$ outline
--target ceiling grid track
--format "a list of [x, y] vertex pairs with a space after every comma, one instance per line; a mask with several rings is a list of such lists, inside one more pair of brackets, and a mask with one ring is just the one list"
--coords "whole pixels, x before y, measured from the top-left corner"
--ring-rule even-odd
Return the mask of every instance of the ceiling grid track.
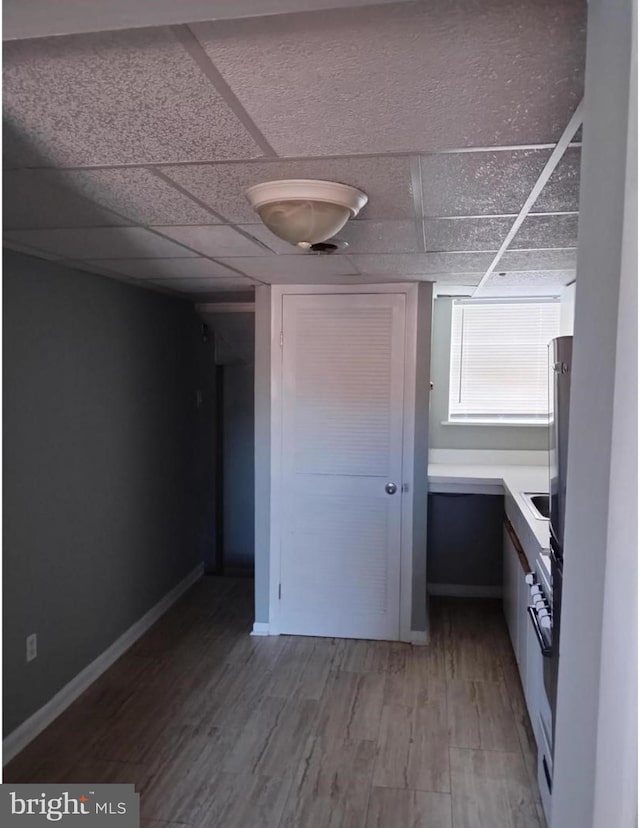
[[[274, 154], [248, 158], [244, 157], [220, 159], [203, 158], [196, 160], [167, 159], [160, 161], [153, 161], [107, 164], [62, 165], [58, 166], [48, 165], [31, 165], [13, 166], [9, 165], [4, 168], [7, 172], [24, 170], [41, 171], [62, 171], [66, 172], [83, 171], [119, 170], [173, 166], [232, 165], [242, 163], [247, 165], [284, 161], [294, 162], [327, 161], [341, 161], [367, 159], [406, 158], [410, 159], [417, 155], [421, 158], [435, 157], [445, 155], [463, 155], [481, 153], [499, 153], [552, 150], [556, 147], [557, 143], [539, 143], [522, 145], [471, 147], [422, 151], [418, 150], [395, 150], [391, 152], [356, 152], [348, 154], [305, 155], [278, 155]], [[583, 142], [571, 142], [566, 149], [581, 149]]]
[[533, 187], [489, 267], [474, 290], [472, 296], [475, 297], [482, 289], [495, 270], [499, 262], [511, 243], [563, 156], [571, 141], [583, 122], [583, 100], [581, 100]]
[[217, 91], [229, 108], [261, 150], [265, 156], [276, 157], [277, 153], [269, 143], [222, 75], [212, 62], [196, 36], [188, 24], [169, 27], [176, 38]]
[[[217, 219], [219, 224], [230, 227], [248, 240], [256, 244], [266, 252], [271, 253], [275, 252], [269, 246], [246, 231], [237, 224], [230, 221], [223, 215], [212, 208], [165, 173], [158, 169], [150, 168], [149, 172], [155, 175], [172, 187], [178, 192], [193, 201], [201, 207], [209, 212], [213, 217]], [[185, 226], [194, 226], [192, 225], [182, 225]], [[174, 224], [171, 226], [180, 226]]]
[[[354, 0], [363, 9], [332, 13], [265, 15], [228, 20], [186, 18], [176, 6], [173, 19], [150, 28], [96, 29], [69, 40], [32, 40], [6, 43], [4, 100], [7, 203], [5, 209], [7, 242], [28, 252], [150, 288], [159, 284], [191, 296], [279, 283], [362, 283], [400, 280], [433, 281], [473, 293], [481, 279], [480, 295], [561, 289], [575, 274], [581, 133], [569, 136], [565, 156], [539, 200], [521, 209], [551, 157], [558, 155], [557, 140], [581, 97], [586, 20], [580, 0], [568, 0], [552, 12], [526, 0], [518, 14], [462, 0], [460, 13], [439, 15], [430, 4], [413, 2], [376, 8], [373, 0]], [[286, 178], [330, 180], [355, 186], [369, 195], [367, 207], [338, 234], [349, 246], [331, 256], [304, 254], [268, 232], [244, 197], [247, 187]], [[491, 54], [492, 76], [477, 76], [473, 68]], [[522, 71], [514, 78], [509, 56], [518, 50]], [[467, 8], [480, 16], [483, 26], [468, 27]], [[455, 39], [439, 37], [437, 27], [445, 21]], [[467, 97], [454, 94], [464, 83]], [[506, 49], [492, 49], [498, 37]]]

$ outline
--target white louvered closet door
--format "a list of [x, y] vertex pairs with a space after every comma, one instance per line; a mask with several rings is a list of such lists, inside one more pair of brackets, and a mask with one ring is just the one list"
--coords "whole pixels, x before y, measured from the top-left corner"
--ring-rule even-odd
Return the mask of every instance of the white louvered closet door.
[[[404, 294], [342, 294], [338, 295], [287, 295], [283, 296], [282, 513], [279, 626], [282, 633], [322, 636], [397, 640], [399, 636], [405, 317]], [[396, 494], [388, 494], [384, 488], [390, 482], [397, 486]]]

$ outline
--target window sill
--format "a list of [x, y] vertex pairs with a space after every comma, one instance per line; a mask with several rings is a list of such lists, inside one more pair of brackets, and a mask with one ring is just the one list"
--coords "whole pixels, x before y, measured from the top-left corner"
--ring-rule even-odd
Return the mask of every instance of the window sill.
[[468, 427], [480, 427], [519, 428], [541, 428], [548, 429], [548, 423], [530, 423], [499, 421], [470, 421], [466, 422], [445, 420], [440, 422], [442, 426]]

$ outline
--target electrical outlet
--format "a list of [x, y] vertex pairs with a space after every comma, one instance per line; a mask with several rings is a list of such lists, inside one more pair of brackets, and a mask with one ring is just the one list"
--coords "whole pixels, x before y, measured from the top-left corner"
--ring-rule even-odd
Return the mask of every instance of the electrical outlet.
[[34, 633], [26, 637], [26, 661], [29, 662], [33, 660], [37, 657], [37, 634]]

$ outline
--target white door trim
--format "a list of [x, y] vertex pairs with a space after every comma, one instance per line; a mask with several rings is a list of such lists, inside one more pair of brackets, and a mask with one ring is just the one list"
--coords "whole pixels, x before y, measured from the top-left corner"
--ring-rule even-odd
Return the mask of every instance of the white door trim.
[[415, 638], [411, 630], [413, 561], [413, 501], [416, 357], [418, 294], [418, 284], [396, 283], [390, 284], [356, 285], [273, 285], [271, 289], [271, 471], [269, 593], [269, 633], [274, 636], [280, 632], [278, 619], [281, 560], [281, 494], [282, 366], [282, 350], [280, 342], [283, 314], [283, 299], [284, 295], [307, 294], [378, 294], [391, 293], [404, 294], [406, 298], [404, 411], [403, 430], [403, 483], [408, 485], [410, 491], [402, 493], [401, 566], [400, 587], [400, 640], [410, 642]]

